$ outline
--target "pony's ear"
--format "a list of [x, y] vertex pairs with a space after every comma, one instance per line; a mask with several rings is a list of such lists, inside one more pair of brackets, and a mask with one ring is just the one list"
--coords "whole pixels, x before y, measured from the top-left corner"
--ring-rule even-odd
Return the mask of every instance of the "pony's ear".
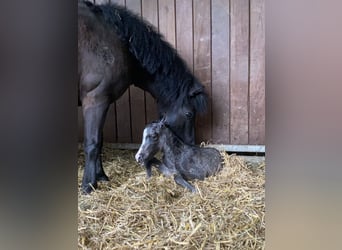
[[204, 87], [202, 86], [194, 86], [190, 89], [189, 94], [189, 96], [192, 97], [194, 97], [199, 94], [204, 93]]
[[197, 112], [202, 113], [203, 113], [206, 111], [207, 107], [208, 97], [205, 91], [203, 86], [199, 85], [195, 86], [190, 89], [189, 93], [190, 101]]

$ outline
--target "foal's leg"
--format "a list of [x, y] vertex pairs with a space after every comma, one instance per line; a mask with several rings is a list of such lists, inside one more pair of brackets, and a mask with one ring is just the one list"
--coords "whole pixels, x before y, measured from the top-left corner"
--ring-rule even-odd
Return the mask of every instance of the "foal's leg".
[[106, 98], [100, 99], [84, 100], [82, 110], [83, 108], [84, 124], [84, 134], [85, 132], [84, 141], [85, 161], [85, 165], [84, 174], [82, 182], [82, 188], [85, 193], [90, 193], [92, 190], [92, 186], [97, 189], [97, 180], [101, 180], [108, 179], [103, 170], [101, 160], [102, 134], [103, 127], [106, 115], [110, 102]]
[[167, 177], [169, 177], [177, 173], [177, 171], [173, 168], [168, 167], [168, 166], [163, 163], [160, 164], [155, 167], [160, 171], [158, 172], [160, 172]]
[[157, 158], [153, 157], [151, 160], [146, 163], [145, 167], [146, 169], [147, 179], [150, 179], [152, 175], [152, 164], [156, 165], [157, 169], [161, 163]]
[[196, 188], [194, 187], [188, 182], [179, 174], [176, 174], [174, 177], [175, 182], [183, 187], [188, 189], [189, 190], [194, 193], [197, 192]]
[[175, 165], [169, 164], [168, 165], [166, 161], [165, 163], [165, 156], [163, 162], [157, 166], [158, 170], [166, 176], [168, 177], [172, 175], [174, 175], [174, 181], [179, 185], [189, 190], [194, 193], [197, 192], [196, 188], [192, 186], [189, 182], [186, 181], [174, 166]]

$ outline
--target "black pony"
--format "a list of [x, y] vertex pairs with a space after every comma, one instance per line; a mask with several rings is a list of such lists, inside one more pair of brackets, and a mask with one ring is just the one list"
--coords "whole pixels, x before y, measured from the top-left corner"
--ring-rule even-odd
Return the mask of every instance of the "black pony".
[[82, 187], [83, 191], [87, 193], [92, 192], [92, 187], [97, 188], [97, 181], [108, 179], [102, 167], [101, 156], [103, 126], [109, 105], [119, 98], [131, 84], [149, 92], [157, 101], [159, 113], [163, 117], [170, 128], [181, 138], [188, 143], [194, 144], [195, 135], [194, 130], [196, 112], [204, 112], [207, 104], [207, 96], [204, 90], [204, 86], [195, 78], [173, 48], [157, 33], [153, 27], [146, 23], [137, 16], [118, 6], [113, 4], [96, 5], [86, 1], [78, 1], [78, 64], [79, 86], [79, 103], [82, 107], [84, 122], [84, 135], [85, 166]]

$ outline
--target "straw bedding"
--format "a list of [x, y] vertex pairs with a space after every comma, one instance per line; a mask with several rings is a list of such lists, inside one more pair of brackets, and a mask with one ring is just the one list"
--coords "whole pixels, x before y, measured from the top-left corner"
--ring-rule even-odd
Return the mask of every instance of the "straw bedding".
[[[254, 249], [265, 249], [265, 193], [264, 162], [251, 168], [239, 157], [222, 153], [225, 165], [220, 173], [203, 181], [190, 181], [199, 190], [197, 194], [190, 193], [179, 186], [170, 178], [164, 177], [154, 169], [152, 179], [146, 180], [145, 170], [135, 162], [134, 155], [136, 151], [111, 149], [108, 145], [104, 145], [103, 154], [104, 168], [110, 179], [109, 183], [99, 183], [98, 189], [90, 195], [82, 195], [79, 188], [78, 203], [78, 249]], [[79, 169], [79, 187], [83, 172], [84, 156], [80, 146], [78, 163]]]

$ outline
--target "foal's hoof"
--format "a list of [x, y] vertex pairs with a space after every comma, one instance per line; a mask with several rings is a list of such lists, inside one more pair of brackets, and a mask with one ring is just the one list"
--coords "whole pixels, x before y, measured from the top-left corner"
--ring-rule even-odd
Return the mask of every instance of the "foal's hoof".
[[146, 179], [149, 180], [150, 180], [152, 176], [152, 172], [151, 169], [146, 169]]
[[192, 193], [198, 193], [198, 190], [193, 186], [189, 184], [190, 185], [185, 186], [186, 189]]
[[97, 181], [109, 181], [109, 179], [107, 175], [105, 174], [101, 174], [103, 175], [97, 175], [96, 178]]

